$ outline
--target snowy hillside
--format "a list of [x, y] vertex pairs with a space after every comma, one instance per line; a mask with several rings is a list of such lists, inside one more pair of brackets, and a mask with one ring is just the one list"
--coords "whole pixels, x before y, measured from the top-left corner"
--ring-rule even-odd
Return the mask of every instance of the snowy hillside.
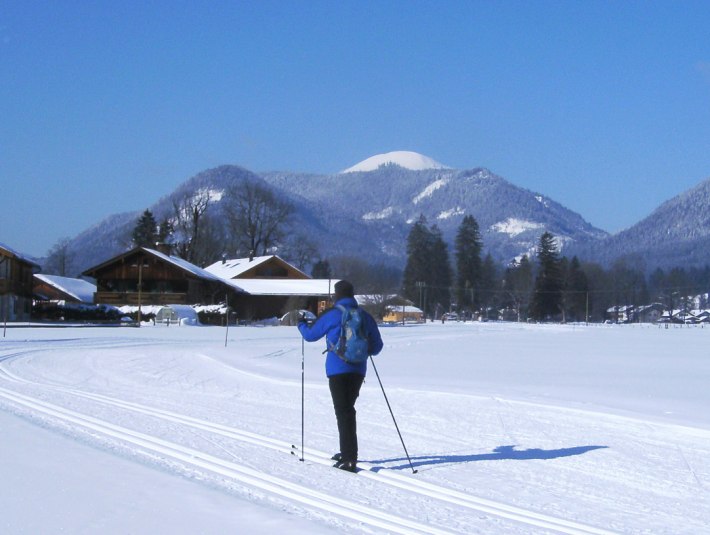
[[573, 247], [583, 258], [593, 258], [609, 266], [617, 258], [625, 256], [630, 257], [634, 263], [636, 258], [643, 258], [646, 270], [650, 272], [657, 267], [668, 269], [679, 266], [703, 268], [710, 263], [710, 178], [692, 188], [665, 202], [646, 218], [631, 227], [603, 240]]
[[[171, 216], [176, 200], [207, 191], [211, 200], [210, 219], [216, 222], [227, 221], [220, 208], [226, 188], [238, 188], [246, 182], [257, 183], [274, 189], [276, 196], [293, 204], [296, 211], [289, 227], [318, 244], [320, 255], [324, 258], [361, 252], [369, 262], [403, 267], [406, 260], [406, 239], [413, 222], [423, 214], [430, 224], [436, 224], [451, 244], [464, 215], [473, 214], [480, 226], [485, 250], [502, 264], [534, 249], [541, 234], [546, 230], [555, 234], [564, 245], [578, 241], [595, 240], [605, 237], [606, 233], [593, 227], [580, 216], [547, 197], [516, 186], [486, 169], [459, 170], [444, 168], [409, 169], [401, 165], [382, 165], [370, 171], [353, 171], [331, 175], [321, 175], [280, 172], [257, 174], [238, 166], [229, 165], [207, 170], [191, 178], [150, 207], [157, 220]], [[126, 250], [130, 245], [130, 233], [139, 215], [135, 213], [130, 220], [121, 219], [121, 225], [111, 225], [113, 217], [83, 233], [71, 242], [71, 251], [75, 252], [76, 274]], [[441, 164], [415, 162], [416, 158], [402, 157], [394, 159], [403, 164], [428, 167]], [[347, 191], [348, 203], [342, 200], [344, 187]]]
[[362, 471], [355, 475], [331, 469], [327, 457], [336, 450], [337, 434], [319, 343], [305, 344], [305, 461], [290, 452], [301, 443], [301, 341], [295, 327], [242, 327], [226, 330], [215, 327], [182, 327], [29, 329], [12, 327], [0, 341], [0, 466], [3, 533], [143, 534], [246, 533], [422, 533], [501, 534], [566, 533], [570, 534], [649, 533], [697, 534], [710, 532], [710, 360], [705, 356], [710, 330], [698, 328], [666, 329], [650, 326], [545, 326], [506, 324], [430, 324], [382, 328], [386, 348], [375, 362], [417, 474], [412, 473], [372, 368], [357, 403]]
[[408, 170], [447, 169], [448, 167], [427, 156], [411, 151], [396, 151], [372, 156], [345, 170], [341, 173], [362, 172], [376, 171], [379, 167], [387, 165], [396, 165]]
[[[349, 253], [353, 249], [366, 251], [370, 258], [403, 265], [406, 257], [406, 238], [413, 222], [424, 214], [429, 224], [436, 224], [451, 244], [465, 214], [472, 214], [479, 223], [486, 252], [490, 252], [497, 261], [505, 263], [524, 253], [528, 253], [536, 246], [541, 234], [547, 230], [556, 235], [562, 244], [603, 238], [607, 233], [593, 227], [580, 216], [549, 198], [519, 187], [483, 168], [467, 170], [441, 169], [410, 170], [399, 166], [382, 166], [374, 170], [334, 175], [305, 175], [286, 173], [270, 173], [262, 175], [264, 180], [285, 194], [296, 192], [299, 197], [318, 207], [314, 215], [326, 230], [350, 228], [357, 229], [344, 241], [318, 236], [320, 245], [332, 249], [324, 255]], [[342, 203], [341, 192], [345, 186], [348, 192], [348, 203]], [[350, 246], [350, 251], [336, 248]]]
[[[149, 208], [158, 219], [171, 216], [175, 199], [208, 190], [213, 204], [212, 221], [225, 221], [219, 203], [226, 188], [239, 186], [249, 180], [274, 189], [277, 196], [295, 205], [295, 215], [289, 226], [319, 245], [319, 254], [325, 258], [362, 251], [368, 261], [402, 267], [406, 259], [406, 238], [413, 222], [423, 214], [430, 224], [436, 224], [450, 245], [463, 218], [471, 213], [480, 225], [485, 252], [504, 265], [523, 254], [533, 254], [541, 234], [547, 230], [556, 236], [564, 254], [610, 265], [617, 258], [631, 255], [632, 261], [644, 265], [649, 272], [657, 267], [700, 266], [710, 263], [710, 180], [665, 203], [646, 219], [629, 229], [612, 236], [588, 223], [583, 217], [542, 194], [521, 188], [485, 168], [462, 170], [450, 169], [420, 154], [401, 151], [372, 157], [342, 173], [325, 175], [284, 172], [254, 173], [239, 166], [227, 165], [207, 170], [189, 179]], [[71, 241], [72, 269], [71, 276], [126, 250], [130, 245], [130, 233], [140, 213], [113, 215]], [[343, 191], [347, 191], [347, 202], [343, 202]]]

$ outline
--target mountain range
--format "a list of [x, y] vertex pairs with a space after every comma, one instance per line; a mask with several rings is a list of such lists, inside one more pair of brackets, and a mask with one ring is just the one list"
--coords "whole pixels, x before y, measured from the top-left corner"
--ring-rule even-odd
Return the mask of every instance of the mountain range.
[[696, 186], [663, 203], [647, 217], [631, 227], [601, 240], [576, 243], [570, 247], [568, 252], [607, 266], [618, 260], [624, 261], [647, 272], [660, 268], [666, 270], [675, 267], [703, 267], [710, 264], [710, 178]]
[[[355, 255], [374, 263], [403, 267], [406, 260], [406, 238], [413, 222], [424, 216], [430, 225], [436, 224], [450, 245], [451, 255], [454, 237], [464, 215], [472, 214], [479, 224], [485, 251], [503, 266], [524, 254], [533, 255], [540, 235], [547, 230], [556, 237], [563, 254], [609, 265], [621, 256], [638, 263], [645, 269], [710, 264], [710, 180], [664, 203], [647, 218], [625, 231], [612, 235], [592, 226], [579, 215], [544, 195], [517, 186], [485, 168], [453, 169], [416, 152], [398, 151], [371, 157], [339, 173], [326, 175], [288, 172], [256, 173], [236, 165], [226, 165], [204, 171], [186, 181], [149, 208], [159, 219], [171, 214], [173, 199], [207, 190], [218, 210], [222, 192], [229, 186], [255, 181], [272, 188], [276, 194], [294, 205], [292, 225], [314, 242], [323, 258], [339, 255]], [[71, 240], [69, 248], [73, 259], [72, 271], [80, 272], [131, 247], [130, 235], [141, 212], [111, 215]], [[228, 256], [235, 256], [237, 251], [223, 251]]]

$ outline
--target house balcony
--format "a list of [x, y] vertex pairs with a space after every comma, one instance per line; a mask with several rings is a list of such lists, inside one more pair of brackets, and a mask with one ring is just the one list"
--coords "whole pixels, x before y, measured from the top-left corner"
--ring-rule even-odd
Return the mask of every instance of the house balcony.
[[139, 301], [139, 292], [109, 292], [101, 291], [94, 294], [94, 302], [98, 304], [104, 304], [116, 306], [129, 305], [137, 306], [140, 302], [140, 306], [149, 305], [187, 304], [186, 293], [169, 293], [141, 292]]

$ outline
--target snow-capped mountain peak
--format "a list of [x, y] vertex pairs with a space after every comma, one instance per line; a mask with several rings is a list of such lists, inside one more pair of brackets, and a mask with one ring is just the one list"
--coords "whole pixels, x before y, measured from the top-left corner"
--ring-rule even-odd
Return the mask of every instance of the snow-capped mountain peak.
[[395, 151], [372, 156], [345, 170], [341, 173], [360, 172], [367, 172], [376, 170], [383, 165], [394, 164], [409, 170], [448, 169], [448, 167], [427, 156], [411, 151]]

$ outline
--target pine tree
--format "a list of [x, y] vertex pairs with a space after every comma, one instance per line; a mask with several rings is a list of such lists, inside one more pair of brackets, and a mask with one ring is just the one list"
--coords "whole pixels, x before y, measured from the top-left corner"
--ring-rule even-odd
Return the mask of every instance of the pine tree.
[[132, 239], [135, 246], [140, 247], [154, 248], [158, 239], [158, 232], [156, 220], [150, 210], [146, 209], [138, 221], [132, 233]]
[[157, 234], [156, 238], [158, 243], [167, 243], [170, 239], [174, 231], [173, 226], [171, 222], [168, 218], [164, 218], [157, 227]]
[[[481, 266], [481, 274], [479, 290], [480, 307], [486, 311], [497, 306], [496, 301], [499, 277], [496, 265], [490, 253], [486, 255]], [[497, 313], [494, 315], [497, 317]]]
[[440, 230], [435, 224], [428, 228], [425, 216], [420, 216], [419, 220], [414, 224], [408, 236], [407, 245], [407, 262], [403, 276], [403, 293], [406, 298], [419, 305], [427, 313], [432, 312], [436, 314], [448, 309], [450, 302], [451, 270], [448, 248]]
[[557, 316], [562, 310], [562, 296], [563, 282], [560, 267], [560, 260], [555, 239], [551, 233], [545, 232], [540, 238], [537, 252], [538, 266], [538, 272], [535, 282], [531, 313], [536, 320], [543, 321]]
[[478, 301], [477, 296], [481, 278], [481, 258], [482, 242], [478, 223], [472, 215], [466, 215], [463, 220], [458, 230], [455, 240], [456, 270], [456, 298], [460, 310], [475, 308]]
[[595, 321], [600, 321], [606, 318], [606, 311], [614, 305], [614, 301], [613, 296], [609, 273], [599, 264], [590, 262], [586, 262], [582, 264], [582, 269], [587, 280], [589, 288], [590, 298], [589, 302], [590, 320]]
[[587, 312], [590, 306], [589, 299], [589, 285], [587, 277], [581, 266], [579, 259], [575, 255], [567, 266], [565, 274], [564, 287], [565, 321], [582, 321], [587, 319]]
[[431, 286], [432, 276], [431, 270], [432, 266], [431, 258], [433, 238], [427, 226], [427, 219], [422, 215], [412, 227], [407, 237], [407, 261], [403, 275], [403, 294], [406, 298], [419, 305], [426, 312], [428, 308], [427, 301], [426, 286]]
[[449, 310], [451, 299], [451, 292], [452, 274], [448, 250], [448, 246], [444, 239], [441, 231], [435, 224], [430, 228], [431, 238], [431, 252], [430, 256], [431, 270], [431, 277], [430, 282], [432, 287], [429, 293], [431, 304], [436, 306], [436, 309], [442, 313]]
[[516, 312], [518, 322], [527, 319], [529, 305], [533, 289], [533, 272], [532, 265], [525, 254], [519, 262], [514, 262], [506, 271], [504, 282], [504, 290], [510, 304]]
[[[638, 267], [638, 262], [624, 258], [620, 258], [615, 261], [609, 272], [610, 280], [612, 285], [613, 305], [630, 307], [636, 304], [648, 301], [648, 292], [645, 275]], [[687, 277], [683, 276], [683, 281], [679, 286], [686, 286]], [[631, 317], [622, 318], [626, 321], [630, 321]], [[673, 269], [671, 275], [676, 268]]]

